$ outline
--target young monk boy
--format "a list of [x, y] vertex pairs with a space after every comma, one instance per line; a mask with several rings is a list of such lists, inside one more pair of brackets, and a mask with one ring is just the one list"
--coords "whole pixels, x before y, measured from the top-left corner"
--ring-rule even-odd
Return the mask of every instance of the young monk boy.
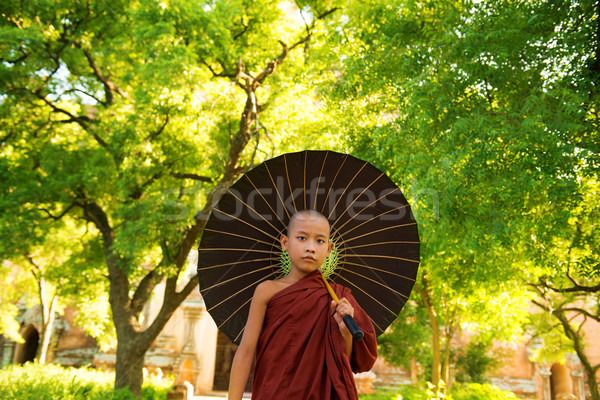
[[[339, 302], [332, 301], [321, 277], [320, 267], [331, 250], [333, 245], [329, 242], [330, 226], [328, 220], [315, 210], [304, 210], [293, 215], [287, 229], [287, 236], [282, 234], [281, 243], [282, 249], [288, 251], [292, 266], [287, 276], [280, 279], [263, 282], [256, 287], [250, 307], [248, 319], [240, 345], [234, 357], [230, 378], [229, 399], [241, 399], [250, 373], [252, 361], [256, 355], [252, 391], [252, 400], [327, 400], [331, 399], [354, 400], [358, 398], [352, 372], [369, 371], [378, 355], [375, 332], [371, 321], [352, 296], [350, 290], [340, 285], [332, 284], [333, 289], [339, 298]], [[345, 315], [352, 315], [365, 334], [364, 339], [355, 342], [341, 318]]]

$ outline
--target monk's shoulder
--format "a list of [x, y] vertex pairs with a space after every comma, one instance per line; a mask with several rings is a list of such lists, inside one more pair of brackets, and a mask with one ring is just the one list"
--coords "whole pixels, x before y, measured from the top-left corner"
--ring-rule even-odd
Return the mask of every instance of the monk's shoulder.
[[339, 284], [333, 283], [331, 283], [331, 285], [335, 293], [342, 296], [346, 296], [350, 294], [351, 294], [351, 290], [347, 287]]
[[267, 304], [274, 295], [281, 290], [288, 286], [288, 284], [282, 282], [277, 280], [268, 280], [262, 282], [256, 287], [254, 295], [258, 300]]

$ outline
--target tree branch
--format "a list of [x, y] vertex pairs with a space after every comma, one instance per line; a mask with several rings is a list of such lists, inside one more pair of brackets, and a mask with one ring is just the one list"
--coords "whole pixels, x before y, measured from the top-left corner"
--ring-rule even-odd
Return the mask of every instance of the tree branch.
[[32, 266], [33, 268], [30, 270], [36, 281], [36, 282], [40, 280], [41, 276], [41, 267], [36, 263], [31, 254], [27, 254], [25, 257]]
[[126, 332], [133, 333], [132, 329], [132, 316], [130, 307], [129, 290], [129, 282], [123, 259], [115, 251], [113, 247], [115, 236], [107, 216], [103, 209], [96, 203], [92, 201], [87, 200], [82, 204], [78, 204], [83, 210], [84, 218], [90, 222], [92, 222], [101, 233], [103, 238], [103, 248], [108, 269], [110, 282], [109, 291], [109, 300], [113, 315], [113, 320], [118, 332], [124, 333]]
[[11, 129], [11, 131], [6, 135], [2, 137], [0, 137], [0, 144], [3, 144], [9, 139], [17, 133], [16, 129]]
[[541, 282], [542, 285], [552, 291], [558, 293], [573, 293], [578, 292], [595, 293], [600, 292], [600, 283], [594, 286], [588, 286], [582, 285], [578, 283], [570, 277], [568, 278], [573, 282], [574, 286], [567, 288], [557, 288], [551, 285], [546, 282]]
[[132, 313], [136, 316], [140, 314], [145, 304], [148, 300], [157, 284], [164, 278], [164, 274], [158, 273], [159, 265], [146, 274], [137, 287], [132, 298], [130, 308]]
[[197, 174], [191, 173], [173, 173], [170, 175], [176, 178], [187, 179], [191, 179], [204, 182], [211, 183], [213, 182], [213, 179], [209, 177], [203, 176]]
[[226, 74], [225, 69], [226, 68], [222, 67], [224, 72], [218, 73], [211, 67], [209, 63], [205, 62], [204, 60], [200, 60], [201, 63], [206, 66], [213, 75], [213, 77], [226, 77], [231, 79], [235, 79], [237, 77], [237, 73], [235, 74], [231, 73], [227, 73]]
[[583, 309], [576, 307], [568, 307], [562, 309], [566, 312], [570, 311], [578, 313], [597, 321], [600, 322], [600, 315], [595, 315], [584, 309]]
[[19, 50], [20, 50], [22, 54], [23, 55], [14, 60], [11, 60], [0, 57], [0, 63], [4, 63], [4, 62], [12, 64], [17, 64], [25, 60], [30, 54], [25, 52], [21, 46]]
[[248, 24], [244, 24], [244, 17], [243, 13], [240, 17], [240, 21], [243, 28], [242, 31], [237, 34], [233, 36], [233, 40], [236, 40], [242, 36], [247, 30], [249, 26], [249, 22]]
[[81, 48], [89, 64], [92, 69], [94, 74], [98, 79], [103, 84], [105, 88], [106, 104], [110, 105], [114, 102], [113, 92], [116, 92], [124, 98], [128, 99], [128, 94], [120, 88], [110, 79], [110, 75], [106, 76], [103, 75], [88, 49], [83, 49], [80, 43], [74, 43], [77, 47]]
[[531, 302], [539, 307], [543, 310], [549, 312], [550, 310], [551, 309], [547, 306], [542, 304], [536, 300], [532, 299]]
[[331, 9], [326, 11], [321, 14], [317, 16], [316, 20], [321, 20], [328, 16], [339, 9], [338, 7], [335, 7]]
[[[165, 324], [169, 319], [177, 308], [189, 295], [192, 291], [198, 287], [198, 276], [195, 274], [179, 292], [174, 291], [177, 279], [176, 277], [168, 278], [165, 290], [165, 300], [157, 316], [152, 323], [142, 334], [142, 340], [151, 341], [159, 334]], [[166, 301], [168, 295], [169, 301]]]
[[48, 214], [48, 217], [56, 221], [59, 220], [71, 210], [77, 204], [73, 203], [70, 205], [58, 215], [56, 216], [53, 215], [50, 211], [45, 208], [39, 207], [37, 208], [41, 211], [43, 211]]
[[54, 112], [63, 114], [71, 118], [68, 120], [57, 121], [66, 123], [75, 122], [83, 128], [87, 132], [91, 134], [99, 145], [108, 150], [108, 144], [99, 136], [94, 131], [87, 123], [91, 121], [89, 117], [85, 116], [77, 116], [66, 110], [62, 108], [57, 106], [40, 93], [39, 89], [38, 91], [34, 92], [34, 95], [45, 103], [52, 108]]
[[137, 187], [136, 188], [130, 196], [130, 198], [135, 199], [140, 199], [143, 194], [145, 189], [163, 175], [163, 171], [158, 171], [147, 180], [139, 186]]
[[94, 95], [83, 90], [76, 88], [72, 88], [62, 93], [64, 94], [68, 93], [77, 92], [81, 93], [95, 100], [96, 102], [105, 106], [107, 105], [105, 102], [99, 99]]
[[198, 275], [194, 275], [190, 280], [184, 287], [181, 291], [176, 293], [177, 297], [181, 303], [192, 291], [193, 290], [198, 287], [199, 283], [199, 279]]
[[152, 141], [154, 140], [163, 132], [169, 121], [169, 114], [167, 113], [165, 117], [165, 121], [164, 122], [158, 130], [148, 136], [147, 139], [148, 141]]

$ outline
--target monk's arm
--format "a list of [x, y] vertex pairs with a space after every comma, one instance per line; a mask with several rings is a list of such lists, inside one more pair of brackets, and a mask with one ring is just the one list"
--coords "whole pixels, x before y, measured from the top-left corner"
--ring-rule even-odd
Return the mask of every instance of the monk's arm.
[[267, 285], [261, 284], [255, 290], [251, 303], [247, 323], [245, 327], [241, 342], [235, 354], [232, 365], [230, 379], [228, 400], [241, 400], [248, 380], [258, 341], [262, 328], [267, 305], [269, 298], [268, 293], [269, 291]]
[[375, 328], [371, 320], [364, 310], [363, 310], [350, 293], [344, 293], [354, 308], [354, 318], [364, 334], [364, 338], [362, 340], [354, 342], [352, 357], [350, 358], [352, 369], [354, 373], [364, 372], [370, 370], [373, 366], [377, 358], [377, 344]]

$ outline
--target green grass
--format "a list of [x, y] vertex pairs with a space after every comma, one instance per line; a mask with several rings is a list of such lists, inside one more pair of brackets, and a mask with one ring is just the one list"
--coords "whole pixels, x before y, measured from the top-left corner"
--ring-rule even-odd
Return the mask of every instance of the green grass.
[[[458, 384], [457, 382], [446, 396], [446, 400], [520, 400], [513, 393], [501, 390], [493, 385], [472, 383], [468, 384]], [[394, 390], [379, 390], [372, 394], [364, 394], [359, 396], [360, 400], [428, 400], [433, 397], [431, 391], [426, 389], [413, 386], [404, 386]]]
[[[12, 365], [0, 370], [0, 398], [4, 400], [53, 400], [57, 399], [66, 400], [129, 400], [135, 398], [126, 390], [120, 390], [116, 392], [113, 389], [114, 373], [107, 372], [86, 368], [67, 368], [50, 364], [44, 365], [27, 364], [23, 365]], [[167, 391], [172, 387], [172, 381], [165, 379], [146, 379], [142, 389], [142, 396], [144, 400], [165, 400]]]

